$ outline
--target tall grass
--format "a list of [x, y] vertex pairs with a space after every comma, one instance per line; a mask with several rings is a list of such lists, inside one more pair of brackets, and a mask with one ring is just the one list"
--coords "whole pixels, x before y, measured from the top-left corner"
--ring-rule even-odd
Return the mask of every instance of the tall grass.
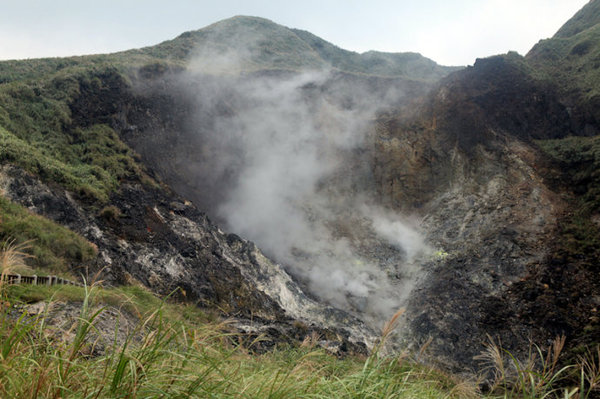
[[[510, 398], [521, 398], [542, 399], [546, 398], [581, 399], [596, 398], [600, 393], [600, 346], [594, 351], [588, 351], [584, 356], [580, 356], [576, 364], [561, 365], [560, 359], [566, 340], [565, 336], [559, 336], [544, 350], [539, 346], [531, 344], [528, 352], [524, 359], [520, 359], [489, 337], [489, 342], [486, 349], [479, 358], [485, 363], [492, 376], [490, 390], [495, 397]], [[579, 386], [573, 383], [579, 379]]]
[[[55, 298], [69, 298], [80, 303], [79, 315], [61, 340], [56, 337], [61, 331], [52, 330], [52, 311], [34, 315], [14, 310], [18, 298], [26, 299], [34, 293], [17, 287], [1, 290], [4, 299], [13, 305], [0, 308], [0, 398], [318, 398], [561, 398], [591, 398], [600, 384], [600, 350], [583, 355], [576, 366], [559, 367], [558, 359], [565, 341], [559, 338], [546, 352], [534, 346], [528, 359], [522, 362], [493, 342], [488, 346], [487, 357], [495, 373], [495, 388], [487, 397], [478, 392], [475, 384], [412, 361], [408, 355], [385, 356], [383, 349], [403, 312], [397, 312], [384, 327], [381, 340], [368, 357], [348, 357], [341, 360], [318, 347], [318, 335], [308, 336], [301, 346], [279, 346], [271, 352], [259, 355], [249, 351], [253, 343], [239, 344], [245, 340], [228, 321], [211, 320], [184, 306], [161, 300], [140, 289], [106, 290], [98, 282], [84, 287], [44, 287], [49, 305]], [[139, 322], [123, 341], [117, 338], [118, 324], [111, 342], [104, 342], [103, 351], [94, 350], [101, 338], [99, 321], [107, 307], [120, 304], [123, 311], [138, 314]], [[19, 246], [12, 244], [2, 250], [3, 270], [21, 262], [26, 255]], [[580, 373], [580, 384], [565, 388], [567, 372]], [[66, 297], [61, 290], [69, 290]]]
[[456, 393], [445, 377], [428, 368], [412, 366], [402, 358], [388, 358], [374, 354], [366, 359], [352, 357], [340, 359], [315, 346], [318, 336], [303, 347], [280, 347], [269, 353], [261, 355], [253, 354], [238, 343], [244, 341], [226, 322], [194, 323], [172, 317], [174, 305], [161, 301], [150, 314], [145, 314], [123, 344], [109, 345], [105, 353], [96, 356], [90, 346], [95, 345], [97, 322], [104, 308], [92, 304], [97, 291], [103, 291], [97, 284], [84, 288], [80, 315], [73, 327], [74, 337], [63, 344], [52, 339], [48, 331], [50, 313], [37, 316], [17, 315], [6, 307], [1, 313], [0, 397], [5, 398], [177, 398], [383, 398], [388, 397], [423, 398], [464, 397]]
[[14, 239], [7, 239], [0, 246], [0, 271], [3, 277], [0, 282], [4, 282], [4, 276], [12, 272], [18, 268], [26, 267], [24, 260], [32, 256], [26, 252], [30, 247], [30, 241], [26, 241], [21, 243], [16, 243]]
[[30, 247], [30, 242], [26, 241], [22, 243], [16, 243], [14, 239], [6, 239], [0, 246], [0, 306], [7, 306], [8, 304], [3, 302], [4, 293], [6, 282], [6, 276], [9, 274], [20, 271], [27, 268], [24, 260], [32, 256], [26, 252]]

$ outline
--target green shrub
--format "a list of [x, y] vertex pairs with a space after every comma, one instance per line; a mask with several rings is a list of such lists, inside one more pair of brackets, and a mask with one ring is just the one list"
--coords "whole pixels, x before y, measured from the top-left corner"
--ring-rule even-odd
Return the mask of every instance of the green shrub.
[[112, 205], [104, 207], [99, 213], [99, 216], [109, 221], [113, 221], [118, 219], [121, 215], [120, 209], [113, 205]]

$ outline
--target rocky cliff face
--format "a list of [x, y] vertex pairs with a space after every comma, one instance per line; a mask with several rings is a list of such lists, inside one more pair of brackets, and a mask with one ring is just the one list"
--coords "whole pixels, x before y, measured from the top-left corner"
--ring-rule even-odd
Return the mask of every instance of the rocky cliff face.
[[[569, 115], [555, 87], [545, 81], [536, 80], [519, 57], [509, 54], [477, 61], [474, 66], [445, 78], [410, 117], [387, 118], [380, 121], [375, 142], [374, 162], [379, 193], [384, 203], [391, 207], [416, 212], [423, 217], [423, 229], [431, 246], [442, 249], [437, 259], [424, 265], [421, 277], [411, 295], [407, 308], [407, 320], [402, 333], [407, 345], [432, 340], [429, 350], [432, 358], [458, 370], [478, 367], [476, 359], [488, 334], [518, 356], [532, 338], [534, 342], [546, 342], [558, 335], [567, 334], [574, 346], [590, 321], [573, 315], [568, 309], [593, 309], [594, 298], [587, 283], [586, 294], [580, 295], [574, 281], [595, 279], [593, 270], [576, 267], [566, 268], [556, 242], [564, 239], [560, 233], [574, 204], [560, 178], [561, 172], [541, 151], [535, 139], [560, 138], [572, 133]], [[558, 281], [558, 276], [575, 284], [568, 288]]]

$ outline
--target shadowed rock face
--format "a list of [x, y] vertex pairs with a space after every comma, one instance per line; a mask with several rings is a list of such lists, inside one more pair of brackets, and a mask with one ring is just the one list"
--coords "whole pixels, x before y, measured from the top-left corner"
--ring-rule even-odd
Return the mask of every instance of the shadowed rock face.
[[423, 229], [431, 246], [440, 250], [439, 256], [423, 266], [423, 273], [411, 295], [401, 336], [406, 344], [416, 346], [433, 338], [428, 350], [429, 358], [455, 370], [477, 369], [479, 363], [473, 358], [482, 351], [487, 334], [497, 340], [519, 357], [530, 340], [544, 344], [558, 335], [566, 334], [572, 347], [585, 340], [584, 327], [592, 328], [581, 312], [594, 313], [594, 298], [598, 291], [594, 269], [584, 265], [596, 257], [592, 251], [588, 260], [566, 260], [563, 231], [572, 214], [568, 183], [556, 177], [562, 173], [540, 151], [534, 139], [561, 138], [573, 133], [568, 113], [551, 85], [534, 79], [523, 64], [516, 63], [509, 55], [479, 61], [471, 68], [456, 73], [443, 80], [409, 117], [389, 117], [381, 120], [376, 132], [373, 159], [378, 190], [382, 203], [397, 209], [417, 212], [423, 217]]
[[503, 131], [522, 140], [558, 138], [567, 136], [571, 130], [569, 115], [566, 108], [560, 101], [555, 87], [550, 83], [535, 79], [532, 75], [533, 71], [519, 55], [510, 53], [505, 55], [491, 57], [477, 60], [473, 66], [454, 74], [443, 80], [435, 96], [431, 99], [429, 108], [424, 115], [437, 120], [437, 127], [457, 143], [461, 150], [467, 152], [476, 145], [493, 142], [492, 130]]

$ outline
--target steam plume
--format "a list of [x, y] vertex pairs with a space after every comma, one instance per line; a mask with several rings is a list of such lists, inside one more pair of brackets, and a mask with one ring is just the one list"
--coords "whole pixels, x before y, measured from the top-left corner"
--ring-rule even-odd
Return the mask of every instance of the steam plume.
[[370, 123], [377, 112], [401, 98], [402, 93], [390, 87], [374, 90], [366, 83], [329, 70], [323, 70], [300, 73], [277, 72], [234, 75], [208, 74], [217, 71], [230, 71], [244, 65], [248, 47], [242, 43], [240, 49], [219, 50], [216, 55], [203, 48], [185, 83], [196, 99], [195, 150], [199, 152], [196, 177], [205, 188], [200, 204], [228, 230], [251, 240], [303, 282], [313, 294], [334, 305], [361, 315], [367, 320], [377, 321], [386, 319], [399, 308], [412, 287], [419, 256], [428, 250], [414, 222], [379, 207], [369, 193], [372, 182], [368, 151]]

